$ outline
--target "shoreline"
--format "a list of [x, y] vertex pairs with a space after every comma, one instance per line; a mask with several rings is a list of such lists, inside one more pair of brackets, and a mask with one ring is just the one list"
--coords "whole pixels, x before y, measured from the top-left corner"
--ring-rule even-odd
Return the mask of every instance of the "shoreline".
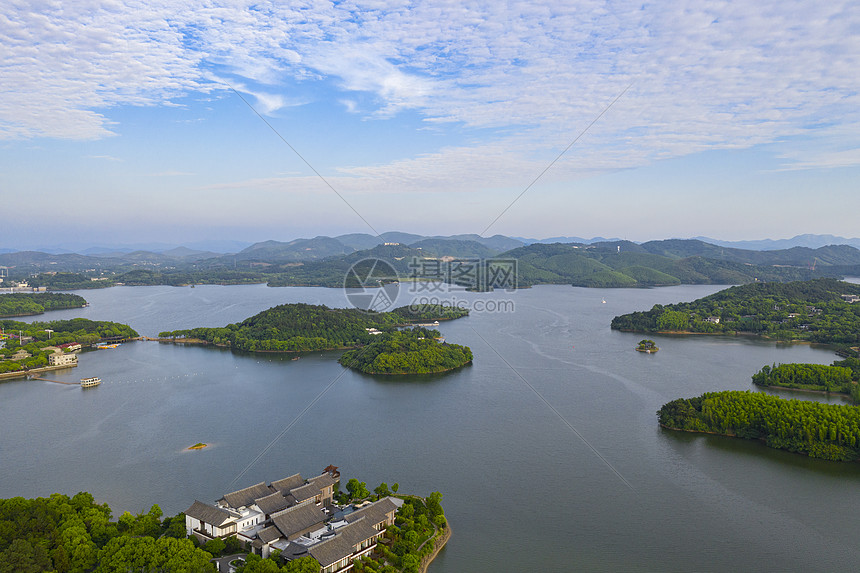
[[849, 393], [837, 391], [832, 391], [790, 387], [786, 386], [772, 385], [764, 385], [754, 384], [756, 387], [761, 388], [773, 389], [788, 390], [800, 392], [830, 395], [837, 395], [849, 398], [851, 397]]
[[434, 551], [426, 558], [426, 562], [424, 559], [419, 567], [419, 573], [425, 573], [430, 565], [449, 541], [453, 534], [453, 531], [446, 517], [446, 525], [444, 533], [436, 541]]
[[860, 462], [860, 459], [852, 459], [846, 460], [834, 459], [830, 459], [815, 457], [806, 452], [790, 450], [786, 448], [768, 446], [766, 438], [762, 437], [758, 438], [745, 438], [734, 434], [697, 430], [691, 430], [671, 427], [658, 422], [659, 426], [664, 429], [673, 431], [699, 434], [719, 436], [758, 442], [770, 449], [797, 455], [804, 456], [812, 460], [841, 463], [855, 463]]
[[369, 372], [356, 368], [342, 364], [341, 365], [347, 368], [363, 374], [371, 375], [390, 376], [416, 376], [436, 374], [450, 372], [472, 364], [472, 360], [460, 365], [446, 369], [429, 372], [416, 373], [412, 372]]
[[72, 364], [53, 366], [48, 366], [26, 370], [10, 372], [0, 374], [0, 380], [10, 379], [20, 377], [26, 377], [32, 374], [34, 374], [69, 368], [78, 367], [77, 363]]

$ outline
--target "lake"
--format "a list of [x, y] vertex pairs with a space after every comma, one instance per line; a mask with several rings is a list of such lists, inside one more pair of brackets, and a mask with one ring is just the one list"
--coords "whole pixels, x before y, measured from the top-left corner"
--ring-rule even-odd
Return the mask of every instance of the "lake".
[[[118, 514], [146, 510], [155, 502], [170, 516], [184, 510], [196, 499], [210, 503], [229, 491], [296, 473], [315, 475], [331, 463], [372, 487], [399, 482], [401, 492], [440, 493], [455, 535], [431, 567], [430, 572], [565, 571], [793, 571], [854, 569], [860, 558], [855, 535], [860, 524], [860, 465], [813, 460], [741, 440], [664, 431], [657, 426], [655, 411], [668, 400], [719, 390], [752, 389], [750, 377], [764, 365], [782, 362], [831, 363], [836, 357], [831, 351], [806, 345], [777, 344], [749, 338], [652, 336], [662, 350], [650, 356], [632, 350], [642, 335], [610, 331], [613, 315], [703, 297], [723, 287], [690, 285], [652, 289], [586, 289], [546, 285], [510, 293], [456, 293], [459, 300], [488, 303], [513, 302], [512, 312], [480, 312], [439, 326], [448, 341], [471, 346], [475, 363], [456, 372], [405, 381], [359, 374], [337, 365], [338, 352], [312, 353], [295, 362], [283, 356], [238, 354], [218, 349], [143, 342], [82, 354], [77, 368], [50, 373], [49, 378], [74, 381], [86, 376], [101, 376], [103, 384], [88, 390], [48, 382], [15, 380], [0, 383], [0, 497], [33, 497], [87, 490]], [[79, 292], [91, 306], [27, 319], [48, 320], [82, 317], [128, 323], [142, 335], [155, 336], [159, 331], [234, 323], [279, 303], [294, 302], [347, 306], [344, 293], [336, 289], [252, 286], [124, 287]], [[199, 441], [212, 445], [203, 451], [183, 451]], [[794, 398], [828, 400], [825, 396], [784, 393]]]

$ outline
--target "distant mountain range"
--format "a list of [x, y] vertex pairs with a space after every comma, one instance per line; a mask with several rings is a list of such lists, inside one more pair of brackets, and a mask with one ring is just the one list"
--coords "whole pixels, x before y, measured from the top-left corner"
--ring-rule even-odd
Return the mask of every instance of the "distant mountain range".
[[[61, 246], [46, 246], [22, 250], [52, 254], [75, 254], [108, 257], [120, 257], [134, 253], [148, 252], [174, 259], [194, 259], [229, 254], [249, 258], [268, 252], [280, 258], [293, 257], [297, 260], [313, 260], [372, 248], [379, 244], [388, 242], [412, 245], [423, 240], [452, 241], [475, 241], [494, 251], [501, 252], [532, 244], [572, 243], [585, 245], [622, 242], [619, 238], [560, 236], [541, 239], [496, 235], [487, 238], [474, 234], [443, 236], [426, 236], [395, 231], [383, 233], [378, 237], [367, 233], [354, 233], [331, 237], [320, 236], [309, 239], [302, 238], [284, 242], [271, 240], [257, 243], [227, 240], [196, 241], [180, 245], [167, 243], [148, 243], [126, 244], [111, 247], [76, 244], [71, 243]], [[766, 251], [788, 249], [795, 247], [817, 248], [830, 245], [849, 245], [860, 249], [860, 238], [848, 238], [831, 235], [802, 234], [789, 239], [772, 239], [737, 241], [728, 241], [699, 236], [692, 239], [713, 245], [745, 250]], [[0, 247], [0, 254], [16, 253], [21, 250]]]
[[695, 239], [720, 246], [732, 247], [741, 249], [756, 250], [771, 250], [788, 249], [794, 247], [802, 247], [815, 248], [833, 245], [849, 245], [860, 249], [860, 238], [848, 238], [831, 235], [802, 234], [789, 239], [781, 239], [775, 240], [771, 239], [740, 241], [725, 241], [704, 237], [695, 237]]

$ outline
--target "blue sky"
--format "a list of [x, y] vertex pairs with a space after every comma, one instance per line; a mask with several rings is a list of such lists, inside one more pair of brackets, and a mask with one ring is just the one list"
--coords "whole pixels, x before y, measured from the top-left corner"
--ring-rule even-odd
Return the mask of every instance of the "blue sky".
[[[223, 238], [251, 241], [392, 230], [429, 234], [480, 233], [602, 112], [606, 113], [486, 232], [522, 236], [616, 236], [636, 240], [705, 235], [725, 239], [781, 238], [809, 232], [857, 237], [860, 192], [860, 6], [855, 2], [602, 2], [293, 2], [205, 2], [47, 3], [11, 1], [0, 16], [0, 247], [20, 248], [69, 242], [105, 245], [159, 241], [177, 243]], [[242, 101], [244, 97], [359, 214], [360, 218]]]

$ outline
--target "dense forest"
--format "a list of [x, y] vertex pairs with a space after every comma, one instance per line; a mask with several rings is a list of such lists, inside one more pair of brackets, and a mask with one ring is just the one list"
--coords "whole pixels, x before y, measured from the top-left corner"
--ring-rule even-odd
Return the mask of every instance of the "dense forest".
[[397, 326], [420, 320], [444, 320], [466, 316], [469, 311], [440, 305], [422, 305], [413, 309], [402, 307], [386, 313], [370, 313], [353, 308], [329, 308], [323, 305], [297, 303], [277, 306], [262, 312], [239, 323], [219, 328], [199, 328], [161, 332], [158, 337], [177, 339], [187, 338], [201, 340], [218, 345], [228, 346], [237, 350], [256, 352], [291, 352], [349, 348], [367, 344], [375, 340], [370, 328], [390, 333]]
[[657, 413], [661, 425], [673, 429], [714, 433], [750, 439], [761, 439], [770, 447], [830, 460], [851, 461], [860, 459], [860, 408], [848, 405], [834, 405], [815, 402], [784, 399], [766, 394], [746, 391], [725, 391], [704, 394], [697, 398], [675, 400], [664, 405]]
[[[42, 367], [48, 365], [48, 355], [53, 351], [46, 351], [45, 348], [71, 342], [76, 342], [86, 346], [105, 339], [128, 338], [138, 337], [137, 333], [127, 325], [105, 321], [93, 321], [81, 318], [68, 320], [26, 323], [8, 320], [0, 320], [0, 327], [4, 344], [0, 351], [0, 373], [24, 371], [29, 369]], [[12, 360], [11, 357], [20, 350], [26, 351], [30, 356], [19, 360]], [[23, 346], [18, 337], [20, 333], [25, 337]], [[33, 339], [27, 342], [27, 337]]]
[[832, 279], [816, 279], [786, 283], [755, 283], [732, 287], [692, 302], [669, 305], [656, 305], [649, 311], [633, 313], [615, 317], [610, 325], [614, 329], [639, 332], [659, 332], [663, 331], [732, 334], [741, 332], [755, 334], [781, 340], [805, 340], [822, 343], [849, 344], [860, 341], [860, 303], [851, 304], [843, 299], [842, 295], [860, 295], [860, 286]]
[[148, 512], [136, 515], [126, 512], [115, 521], [111, 520], [111, 509], [105, 504], [97, 504], [89, 493], [79, 493], [72, 497], [54, 493], [48, 498], [25, 499], [20, 497], [0, 500], [0, 573], [31, 573], [52, 571], [58, 573], [124, 573], [128, 571], [169, 571], [175, 573], [214, 573], [214, 567], [209, 561], [213, 556], [186, 537], [184, 514], [162, 520], [161, 509], [155, 504]]
[[451, 320], [468, 316], [470, 310], [455, 306], [450, 305], [418, 304], [411, 305], [397, 308], [390, 312], [399, 317], [405, 322], [440, 321]]
[[770, 366], [766, 365], [757, 373], [752, 376], [753, 383], [762, 386], [773, 386], [803, 390], [810, 390], [842, 393], [850, 395], [856, 403], [860, 403], [860, 385], [856, 384], [860, 376], [860, 359], [854, 358], [835, 361], [831, 366], [815, 364], [790, 363]]
[[13, 293], [0, 295], [0, 318], [42, 314], [47, 311], [64, 309], [79, 308], [87, 304], [85, 299], [79, 295], [59, 293]]
[[473, 357], [469, 347], [439, 342], [440, 332], [419, 328], [397, 331], [378, 336], [376, 340], [363, 347], [345, 352], [338, 361], [343, 365], [370, 374], [424, 374], [441, 372], [455, 369], [471, 362]]

